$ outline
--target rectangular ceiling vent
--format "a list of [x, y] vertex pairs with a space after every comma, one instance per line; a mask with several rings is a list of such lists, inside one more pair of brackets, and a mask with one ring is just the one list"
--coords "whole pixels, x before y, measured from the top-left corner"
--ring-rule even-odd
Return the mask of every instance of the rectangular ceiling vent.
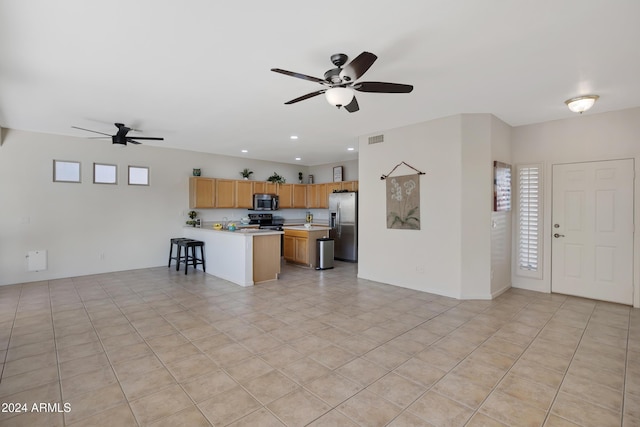
[[381, 134], [381, 135], [372, 136], [368, 138], [368, 145], [375, 144], [384, 142], [384, 135]]

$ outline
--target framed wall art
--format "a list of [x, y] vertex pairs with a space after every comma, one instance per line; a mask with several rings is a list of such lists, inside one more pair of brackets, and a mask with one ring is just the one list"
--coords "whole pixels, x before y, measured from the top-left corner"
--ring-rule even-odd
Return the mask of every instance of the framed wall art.
[[494, 199], [493, 210], [497, 212], [506, 211], [511, 211], [511, 165], [497, 161], [494, 161]]
[[343, 181], [343, 166], [337, 166], [333, 168], [333, 182], [339, 182]]

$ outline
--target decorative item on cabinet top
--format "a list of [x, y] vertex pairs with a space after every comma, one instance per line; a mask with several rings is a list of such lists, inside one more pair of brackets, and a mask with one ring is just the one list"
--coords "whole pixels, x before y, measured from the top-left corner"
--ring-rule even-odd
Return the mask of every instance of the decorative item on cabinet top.
[[197, 177], [201, 176], [201, 169], [199, 168], [193, 168], [193, 173], [192, 171], [193, 176]]
[[286, 179], [282, 176], [281, 177], [278, 173], [274, 172], [267, 180], [269, 182], [277, 184], [282, 184], [286, 183]]
[[244, 180], [248, 180], [253, 173], [253, 171], [252, 171], [247, 168], [246, 168], [241, 171], [240, 172], [240, 173]]

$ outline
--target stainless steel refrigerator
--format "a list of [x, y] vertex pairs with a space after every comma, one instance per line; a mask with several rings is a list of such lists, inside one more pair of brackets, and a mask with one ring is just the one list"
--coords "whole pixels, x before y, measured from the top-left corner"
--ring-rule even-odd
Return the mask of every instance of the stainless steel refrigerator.
[[334, 258], [340, 260], [353, 262], [357, 262], [358, 246], [358, 229], [357, 225], [358, 213], [358, 192], [343, 192], [329, 194], [329, 224], [330, 228], [329, 237], [334, 239]]

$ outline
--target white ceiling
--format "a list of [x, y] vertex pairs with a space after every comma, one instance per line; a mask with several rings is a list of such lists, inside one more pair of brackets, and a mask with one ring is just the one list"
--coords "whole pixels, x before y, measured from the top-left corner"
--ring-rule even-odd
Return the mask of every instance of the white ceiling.
[[[93, 135], [70, 128], [76, 126], [114, 134], [117, 121], [143, 131], [144, 136], [164, 136], [165, 140], [154, 145], [281, 162], [315, 165], [357, 158], [357, 136], [459, 113], [491, 113], [513, 126], [565, 118], [575, 115], [564, 106], [564, 99], [593, 92], [601, 97], [589, 114], [640, 106], [640, 0], [400, 0], [395, 2], [353, 0], [310, 2], [287, 0], [264, 1], [160, 0], [0, 0], [0, 127], [84, 137]], [[356, 93], [361, 111], [352, 114], [332, 107], [320, 96], [292, 105], [283, 102], [322, 88], [318, 84], [270, 72], [274, 66], [322, 78], [325, 71], [333, 67], [329, 55], [342, 52], [354, 58], [363, 51], [374, 52], [379, 58], [361, 80], [412, 84], [415, 88], [411, 94]], [[107, 140], [87, 140], [87, 144], [110, 144]]]

